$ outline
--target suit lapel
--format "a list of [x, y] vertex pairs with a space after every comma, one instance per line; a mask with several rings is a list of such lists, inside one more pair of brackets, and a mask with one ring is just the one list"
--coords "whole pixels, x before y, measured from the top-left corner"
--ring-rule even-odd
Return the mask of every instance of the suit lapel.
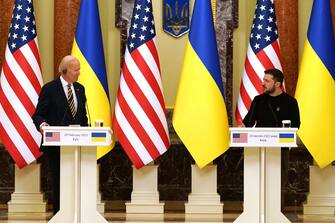
[[63, 104], [64, 102], [64, 105], [68, 105], [67, 98], [67, 96], [65, 94], [60, 78], [58, 78], [57, 85], [57, 92], [61, 92], [61, 98]]

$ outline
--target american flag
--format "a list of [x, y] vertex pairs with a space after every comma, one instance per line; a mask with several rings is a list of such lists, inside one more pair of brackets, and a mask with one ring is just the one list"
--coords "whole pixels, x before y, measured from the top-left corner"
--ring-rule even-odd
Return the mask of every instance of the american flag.
[[235, 143], [247, 143], [248, 141], [248, 133], [233, 133], [232, 138], [232, 142]]
[[253, 21], [250, 39], [250, 43], [247, 52], [244, 69], [241, 82], [240, 89], [235, 116], [237, 123], [241, 124], [249, 109], [252, 101], [254, 97], [262, 93], [262, 82], [264, 75], [264, 71], [267, 69], [276, 68], [282, 71], [280, 60], [280, 56], [278, 34], [276, 22], [275, 8], [274, 5], [273, 0], [257, 0], [256, 9]]
[[122, 70], [113, 121], [113, 126], [120, 143], [135, 166], [139, 168], [149, 163], [165, 152], [166, 152], [170, 145], [169, 140], [165, 105], [161, 80], [159, 60], [155, 39], [155, 28], [151, 0], [136, 0], [134, 4], [133, 14], [131, 22]]
[[37, 39], [34, 13], [32, 0], [16, 0], [14, 5], [12, 19], [9, 32], [5, 55], [2, 68], [0, 83], [0, 137], [6, 149], [15, 161], [19, 168], [22, 168], [35, 160], [41, 155], [39, 148], [41, 141], [41, 135], [34, 125], [31, 117], [34, 112], [43, 81], [41, 74], [41, 70]]
[[60, 132], [46, 132], [45, 135], [45, 142], [59, 142], [60, 140]]

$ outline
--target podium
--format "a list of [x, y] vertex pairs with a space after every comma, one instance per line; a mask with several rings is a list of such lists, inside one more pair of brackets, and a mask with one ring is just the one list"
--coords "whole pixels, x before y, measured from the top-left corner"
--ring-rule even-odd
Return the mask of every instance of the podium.
[[96, 146], [107, 146], [111, 144], [111, 136], [109, 127], [65, 127], [61, 126], [53, 127], [43, 127], [43, 146], [60, 146], [60, 209], [57, 213], [48, 223], [74, 222], [75, 223], [107, 223], [103, 216], [97, 211], [97, 186], [96, 182], [97, 172]]
[[297, 128], [230, 128], [230, 147], [244, 147], [244, 201], [243, 205], [244, 209], [242, 214], [233, 223], [248, 223], [252, 222], [263, 223], [287, 223], [291, 222], [281, 213], [281, 147], [297, 147], [296, 142], [296, 134]]

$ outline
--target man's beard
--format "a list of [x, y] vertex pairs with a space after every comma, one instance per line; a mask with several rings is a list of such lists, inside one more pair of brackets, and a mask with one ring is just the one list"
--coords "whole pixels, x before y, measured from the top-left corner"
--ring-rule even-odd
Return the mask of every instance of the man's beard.
[[268, 94], [274, 93], [275, 91], [275, 86], [273, 86], [273, 87], [269, 89], [265, 89], [265, 91], [263, 88], [263, 93]]

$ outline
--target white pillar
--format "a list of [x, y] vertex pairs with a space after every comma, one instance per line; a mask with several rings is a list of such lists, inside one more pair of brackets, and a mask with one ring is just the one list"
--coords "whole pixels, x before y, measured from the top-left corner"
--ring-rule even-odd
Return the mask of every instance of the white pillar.
[[233, 223], [247, 223], [251, 222], [268, 223], [290, 223], [289, 219], [281, 212], [281, 148], [245, 148], [244, 153], [244, 208], [243, 212]]
[[61, 149], [60, 182], [60, 209], [55, 216], [50, 219], [49, 223], [100, 223], [107, 223], [107, 221], [96, 209], [97, 199], [96, 190], [97, 192], [96, 177], [97, 170], [96, 159], [96, 147], [90, 147], [62, 146]]
[[97, 204], [97, 196], [95, 193], [98, 191], [96, 181], [93, 180], [97, 178], [97, 166], [96, 153], [97, 155], [96, 148], [92, 150], [92, 147], [84, 147], [84, 145], [81, 149], [81, 177], [80, 175], [81, 189], [80, 188], [81, 196], [80, 195], [81, 202], [81, 212], [80, 223], [107, 223], [107, 220], [96, 210]]
[[307, 198], [307, 202], [304, 206], [304, 215], [326, 215], [335, 216], [335, 166], [329, 166], [321, 169], [317, 166], [310, 166], [310, 187], [309, 194]]
[[131, 215], [129, 214], [143, 214], [152, 217], [154, 213], [159, 218], [163, 218], [164, 208], [164, 203], [159, 201], [158, 184], [157, 180], [158, 174], [158, 165], [147, 165], [138, 170], [133, 166], [133, 190], [131, 196], [131, 202], [126, 203], [127, 221]]
[[281, 212], [281, 148], [265, 148], [266, 152], [265, 165], [265, 204], [266, 222], [273, 223], [288, 223], [292, 222]]
[[99, 213], [103, 215], [105, 212], [105, 203], [101, 201], [101, 197], [100, 186], [99, 182], [100, 170], [100, 164], [98, 164], [97, 167], [97, 209]]
[[260, 164], [261, 160], [260, 152], [259, 148], [244, 148], [244, 190], [243, 197], [244, 195], [243, 209], [243, 213], [233, 222], [236, 223], [261, 222], [261, 198], [260, 200], [261, 194], [261, 174], [260, 176], [261, 168]]
[[223, 203], [220, 202], [220, 196], [217, 192], [217, 166], [211, 164], [201, 169], [196, 165], [192, 165], [192, 190], [190, 195], [189, 193], [188, 201], [185, 205], [185, 210], [186, 220], [192, 220], [192, 218], [199, 218], [195, 215], [201, 215], [205, 214], [209, 218], [213, 217], [215, 219], [222, 219], [223, 213]]
[[8, 202], [8, 213], [21, 212], [30, 212], [28, 213], [37, 212], [46, 212], [46, 203], [43, 199], [43, 195], [40, 191], [40, 164], [33, 163], [28, 166], [20, 170], [15, 164], [15, 190], [11, 196], [11, 201]]

